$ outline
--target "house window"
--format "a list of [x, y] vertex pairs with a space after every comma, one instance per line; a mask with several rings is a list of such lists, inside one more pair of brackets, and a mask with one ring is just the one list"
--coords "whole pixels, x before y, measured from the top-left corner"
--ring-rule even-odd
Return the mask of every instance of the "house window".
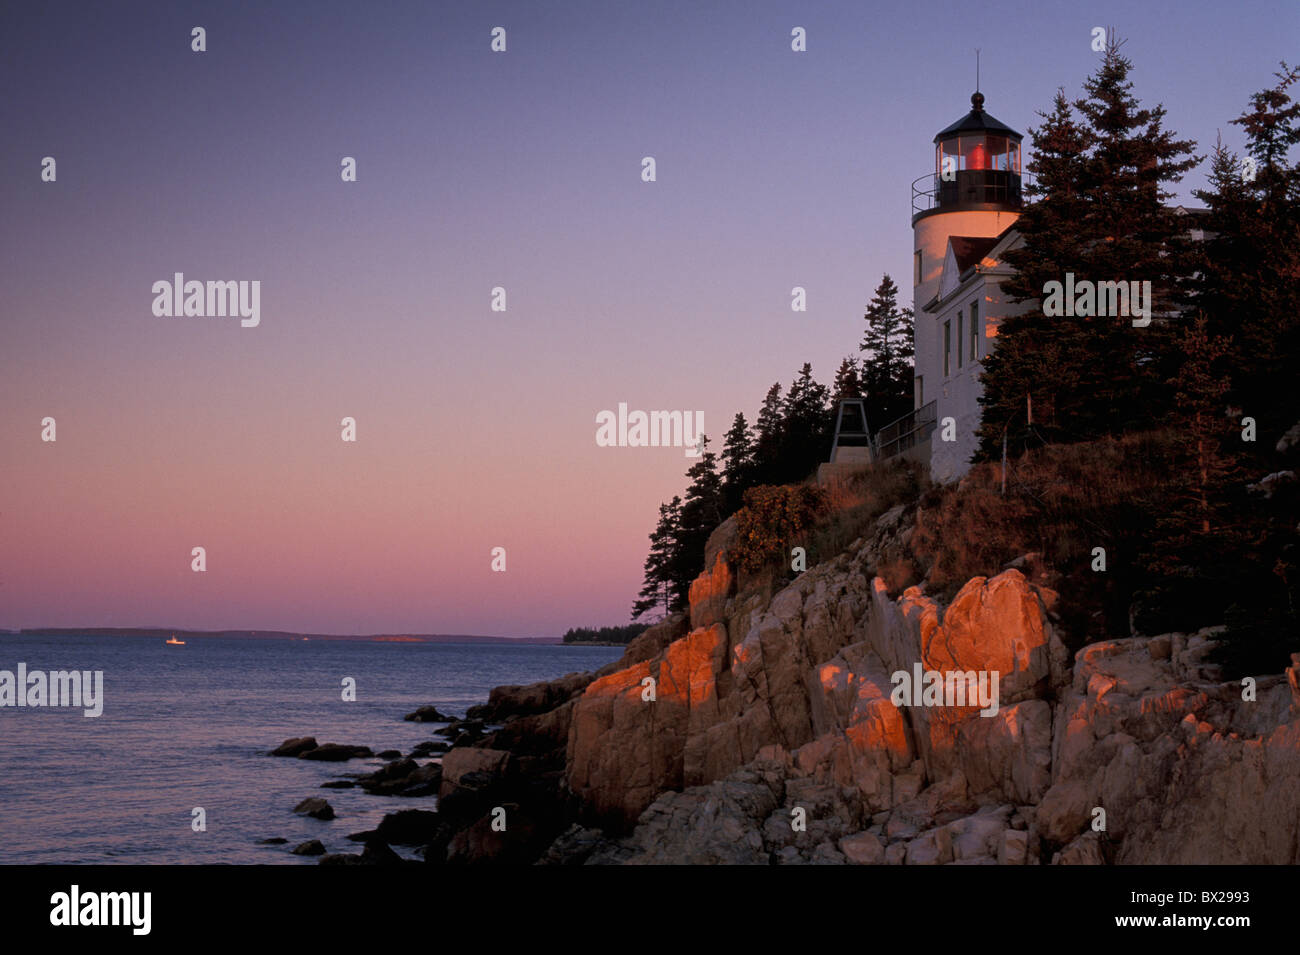
[[915, 407], [920, 409], [924, 404], [924, 395], [923, 376], [916, 376], [914, 379], [915, 401]]
[[951, 321], [945, 321], [943, 327], [943, 372], [946, 377], [950, 374], [951, 338]]
[[921, 285], [922, 277], [923, 255], [922, 250], [917, 249], [914, 253], [914, 285]]
[[957, 358], [957, 368], [960, 369], [963, 365], [963, 340], [962, 329], [963, 315], [961, 310], [959, 309], [956, 316], [957, 325], [956, 330]]
[[970, 331], [970, 339], [969, 356], [972, 361], [977, 361], [979, 357], [979, 319], [978, 302], [973, 302], [970, 306], [970, 315], [969, 319]]

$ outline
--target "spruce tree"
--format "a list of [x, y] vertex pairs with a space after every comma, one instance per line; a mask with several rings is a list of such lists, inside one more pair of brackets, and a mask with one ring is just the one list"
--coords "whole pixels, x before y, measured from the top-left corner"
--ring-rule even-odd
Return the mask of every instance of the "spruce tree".
[[787, 393], [782, 413], [779, 464], [774, 475], [774, 483], [800, 482], [822, 462], [828, 460], [831, 435], [831, 417], [829, 405], [829, 390], [813, 378], [810, 363], [804, 363]]
[[[1176, 524], [1158, 555], [1173, 554], [1180, 559], [1161, 563], [1161, 587], [1170, 594], [1164, 605], [1182, 609], [1196, 595], [1218, 596], [1220, 616], [1205, 616], [1193, 623], [1227, 623], [1216, 657], [1230, 678], [1279, 672], [1300, 647], [1300, 554], [1295, 531], [1300, 519], [1300, 492], [1292, 485], [1265, 491], [1257, 484], [1247, 497], [1246, 484], [1267, 474], [1294, 468], [1277, 439], [1300, 418], [1300, 398], [1295, 387], [1295, 361], [1300, 349], [1300, 162], [1291, 162], [1290, 153], [1300, 141], [1300, 106], [1289, 93], [1300, 73], [1282, 62], [1275, 85], [1252, 95], [1246, 112], [1231, 122], [1247, 134], [1244, 159], [1217, 143], [1210, 172], [1210, 188], [1196, 193], [1209, 209], [1205, 224], [1207, 238], [1191, 287], [1199, 321], [1216, 337], [1232, 336], [1233, 343], [1223, 356], [1223, 373], [1210, 383], [1218, 406], [1213, 423], [1226, 431], [1219, 455], [1229, 461], [1210, 459], [1204, 471], [1208, 492], [1192, 500], [1210, 519], [1199, 550], [1185, 518]], [[1190, 451], [1199, 447], [1197, 429], [1185, 423], [1177, 432]], [[1244, 417], [1254, 418], [1258, 439], [1243, 442], [1240, 429]], [[1234, 407], [1231, 421], [1222, 415], [1224, 404]], [[1205, 521], [1190, 529], [1205, 531]]]
[[780, 382], [776, 382], [769, 388], [756, 420], [753, 455], [753, 485], [775, 483], [781, 449], [783, 406]]
[[650, 550], [644, 565], [644, 580], [642, 588], [632, 609], [632, 620], [636, 619], [660, 606], [665, 616], [671, 611], [675, 595], [672, 577], [674, 549], [674, 543], [679, 532], [682, 502], [680, 496], [675, 496], [668, 504], [661, 504], [659, 510], [659, 521], [654, 531], [650, 535]]
[[725, 516], [732, 514], [740, 507], [744, 490], [752, 485], [753, 469], [753, 442], [749, 428], [743, 413], [736, 413], [732, 426], [725, 436], [722, 457], [722, 484]]
[[702, 435], [700, 439], [701, 457], [686, 471], [690, 483], [683, 501], [676, 534], [674, 540], [670, 574], [674, 598], [672, 610], [685, 609], [690, 583], [703, 571], [705, 547], [709, 536], [723, 520], [723, 497], [722, 480], [717, 468], [717, 455], [708, 449], [708, 437]]
[[1291, 163], [1287, 155], [1300, 141], [1300, 102], [1293, 102], [1289, 92], [1300, 71], [1282, 64], [1274, 86], [1252, 95], [1249, 108], [1232, 122], [1246, 131], [1246, 158], [1240, 157], [1217, 143], [1212, 160], [1209, 189], [1194, 193], [1210, 210], [1204, 224], [1207, 234], [1191, 290], [1212, 334], [1232, 337], [1236, 345], [1227, 355], [1228, 401], [1257, 422], [1259, 433], [1267, 438], [1247, 448], [1264, 467], [1276, 439], [1300, 418], [1300, 394], [1294, 386], [1296, 357], [1300, 352], [1300, 162]]
[[847, 398], [857, 398], [862, 397], [862, 391], [857, 360], [851, 357], [845, 357], [837, 370], [832, 388], [831, 406], [833, 410], [837, 411], [841, 400]]
[[897, 300], [899, 289], [890, 275], [885, 274], [864, 314], [867, 325], [859, 350], [868, 353], [863, 360], [860, 378], [860, 387], [867, 404], [869, 426], [875, 431], [910, 411], [913, 403], [913, 313], [911, 308], [899, 308]]
[[981, 454], [996, 456], [1004, 427], [1017, 447], [1030, 439], [1076, 441], [1142, 427], [1171, 410], [1174, 395], [1169, 381], [1180, 360], [1176, 345], [1180, 331], [1170, 316], [1185, 307], [1177, 280], [1193, 270], [1191, 247], [1184, 237], [1191, 225], [1166, 204], [1173, 194], [1166, 189], [1200, 160], [1189, 152], [1195, 143], [1176, 139], [1164, 127], [1164, 107], [1142, 108], [1131, 92], [1131, 62], [1119, 53], [1120, 43], [1111, 37], [1097, 72], [1084, 83], [1086, 96], [1073, 103], [1077, 121], [1059, 94], [1045, 129], [1034, 134], [1040, 200], [1027, 208], [1016, 224], [1024, 244], [1006, 257], [1019, 274], [1004, 287], [1013, 300], [1041, 299], [1045, 281], [1064, 282], [1068, 271], [1079, 281], [1151, 282], [1151, 324], [1135, 328], [1132, 316], [1043, 316], [1041, 301], [1027, 314], [1000, 323], [995, 352], [985, 363]]
[[1083, 218], [1087, 199], [1079, 190], [1082, 159], [1092, 140], [1090, 132], [1075, 121], [1063, 88], [1056, 92], [1051, 112], [1038, 112], [1045, 122], [1029, 131], [1034, 157], [1026, 169], [1033, 176], [1025, 190], [1028, 200], [1015, 226], [1024, 239], [1005, 254], [1015, 271], [1001, 286], [1009, 301], [1033, 303], [1026, 312], [999, 319], [995, 349], [983, 361], [981, 457], [997, 458], [1005, 430], [1011, 448], [1021, 450], [1039, 435], [1059, 438], [1054, 410], [1058, 393], [1075, 390], [1074, 364], [1064, 359], [1072, 350], [1083, 346], [1078, 337], [1079, 328], [1068, 320], [1044, 317], [1039, 299], [1045, 282], [1056, 281], [1073, 266], [1078, 253], [1071, 225]]

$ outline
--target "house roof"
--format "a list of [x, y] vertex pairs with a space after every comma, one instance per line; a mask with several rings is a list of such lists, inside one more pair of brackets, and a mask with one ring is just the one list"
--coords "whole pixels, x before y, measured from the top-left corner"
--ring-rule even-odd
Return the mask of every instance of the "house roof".
[[1005, 135], [1018, 141], [1022, 138], [1021, 134], [990, 115], [983, 110], [984, 96], [977, 91], [971, 98], [972, 110], [962, 118], [940, 131], [934, 138], [935, 144], [950, 136], [964, 132], [985, 132]]
[[950, 236], [949, 242], [953, 252], [959, 274], [963, 273], [972, 266], [979, 263], [998, 242], [998, 237]]

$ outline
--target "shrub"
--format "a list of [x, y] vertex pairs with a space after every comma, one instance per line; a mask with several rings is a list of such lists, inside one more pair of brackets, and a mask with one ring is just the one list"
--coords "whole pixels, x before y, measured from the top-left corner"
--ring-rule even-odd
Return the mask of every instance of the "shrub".
[[784, 562], [793, 546], [806, 546], [816, 522], [828, 507], [827, 495], [820, 487], [806, 485], [763, 485], [744, 491], [744, 505], [737, 513], [737, 539], [733, 551], [734, 561], [743, 572], [756, 573], [771, 565]]

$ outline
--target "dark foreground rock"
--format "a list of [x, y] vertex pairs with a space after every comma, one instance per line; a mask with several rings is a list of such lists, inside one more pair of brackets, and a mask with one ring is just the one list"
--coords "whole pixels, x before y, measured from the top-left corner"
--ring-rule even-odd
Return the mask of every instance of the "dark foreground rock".
[[302, 856], [318, 856], [326, 854], [325, 846], [318, 840], [310, 840], [297, 846], [292, 850], [292, 854]]
[[451, 722], [456, 718], [440, 713], [433, 705], [426, 705], [420, 707], [415, 711], [404, 716], [404, 720], [416, 722], [430, 722], [447, 723]]
[[357, 779], [355, 783], [372, 795], [387, 795], [403, 797], [437, 796], [442, 776], [442, 766], [437, 763], [429, 763], [423, 766], [408, 758], [402, 758], [388, 763], [375, 772]]
[[325, 799], [318, 797], [310, 797], [299, 803], [294, 809], [294, 813], [326, 821], [334, 819], [335, 815], [333, 808]]
[[319, 865], [370, 865], [393, 866], [407, 865], [412, 864], [400, 858], [387, 844], [376, 840], [367, 843], [361, 855], [345, 854], [328, 854], [321, 857]]
[[329, 743], [320, 745], [314, 737], [299, 737], [287, 739], [268, 754], [272, 756], [328, 761], [343, 761], [355, 758], [369, 758], [374, 755], [368, 747]]
[[298, 754], [298, 758], [311, 760], [328, 761], [344, 761], [356, 758], [372, 758], [374, 754], [369, 747], [328, 743], [303, 752]]
[[485, 723], [481, 720], [455, 720], [448, 725], [433, 732], [437, 734], [448, 738], [453, 746], [471, 745], [483, 739], [485, 735]]
[[316, 748], [318, 744], [314, 737], [300, 737], [287, 739], [275, 749], [271, 751], [269, 755], [277, 757], [297, 757], [303, 753]]
[[416, 846], [426, 845], [435, 838], [442, 823], [438, 812], [423, 810], [403, 810], [385, 816], [377, 829], [351, 834], [347, 837], [350, 841], [363, 842], [382, 842], [389, 845]]

